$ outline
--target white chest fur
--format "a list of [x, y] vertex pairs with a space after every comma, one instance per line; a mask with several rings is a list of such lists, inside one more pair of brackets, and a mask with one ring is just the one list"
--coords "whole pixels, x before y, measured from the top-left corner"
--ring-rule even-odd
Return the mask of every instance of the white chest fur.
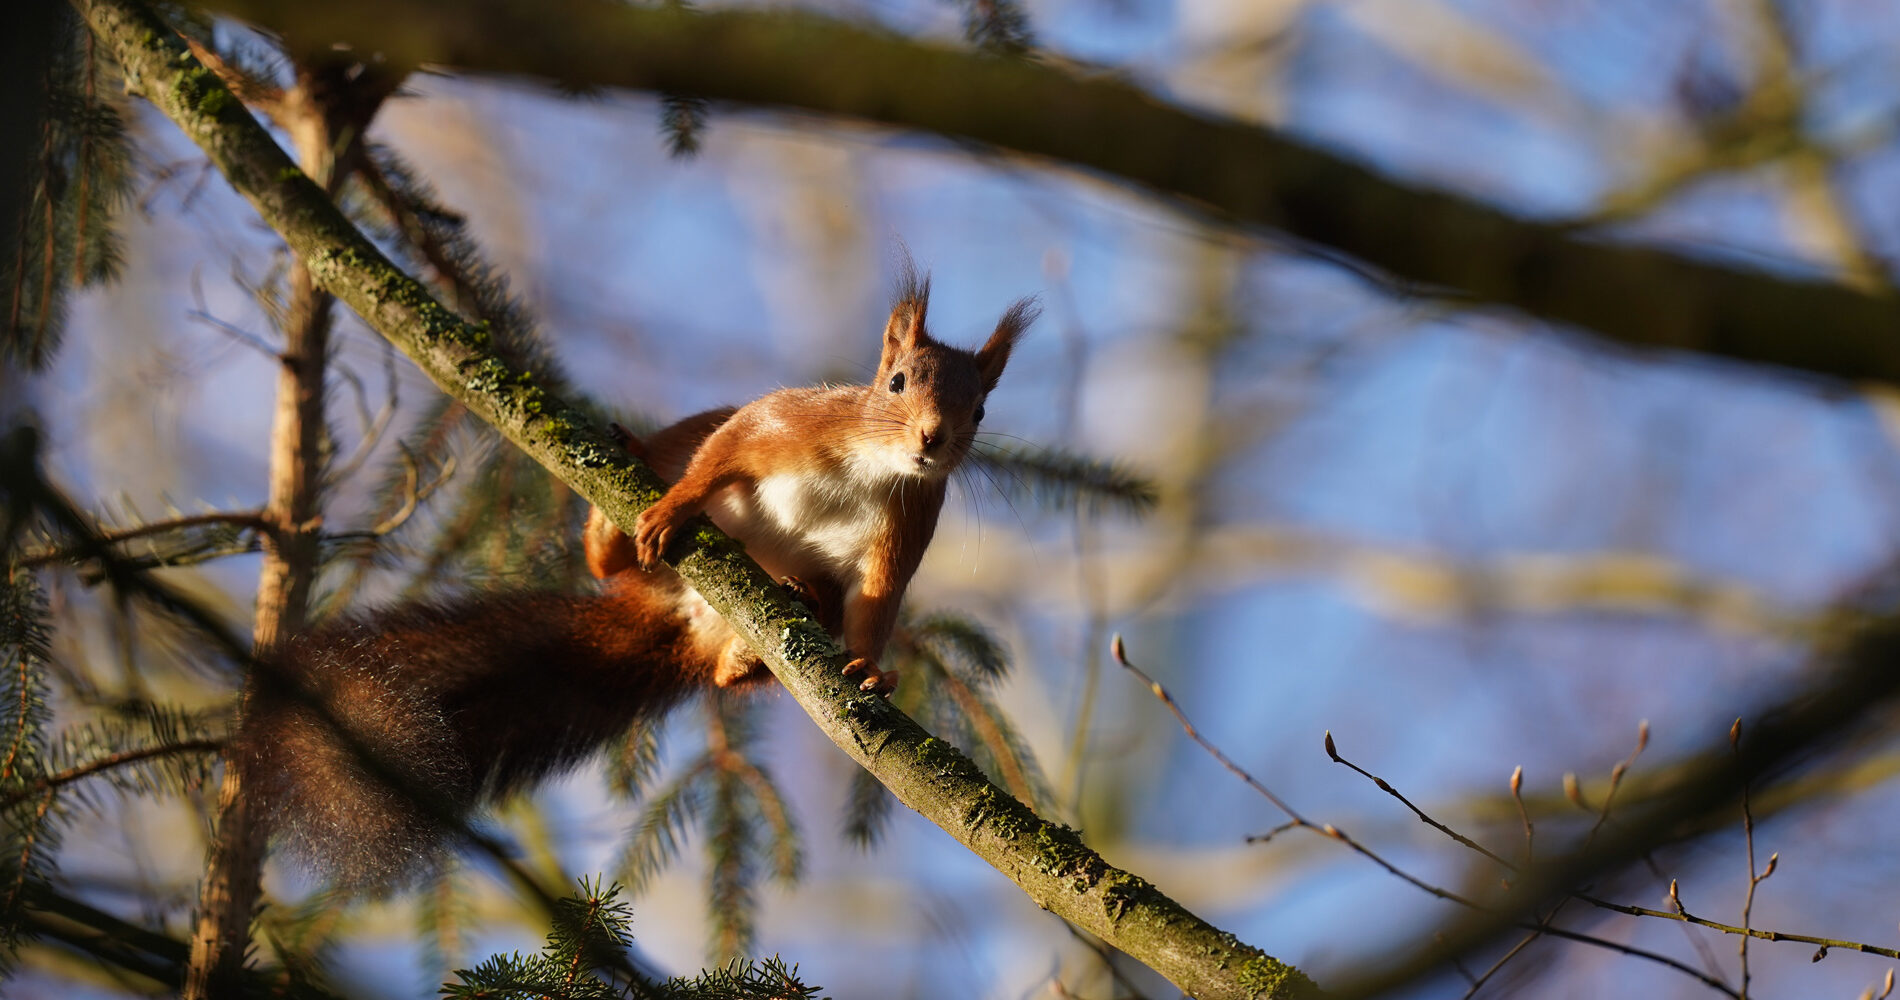
[[771, 575], [829, 576], [842, 582], [859, 580], [866, 558], [877, 540], [888, 532], [886, 500], [898, 486], [896, 476], [883, 470], [850, 468], [843, 470], [773, 474], [751, 485], [728, 488], [709, 509], [716, 524], [745, 543], [749, 552]]

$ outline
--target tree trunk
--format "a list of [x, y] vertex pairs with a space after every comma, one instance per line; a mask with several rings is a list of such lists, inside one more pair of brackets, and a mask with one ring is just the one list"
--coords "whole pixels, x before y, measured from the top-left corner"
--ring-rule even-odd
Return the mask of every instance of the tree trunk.
[[[257, 596], [253, 648], [262, 651], [305, 626], [311, 588], [320, 566], [317, 519], [325, 464], [325, 379], [334, 297], [317, 287], [302, 257], [293, 255], [289, 277], [290, 292], [271, 441], [264, 556]], [[183, 996], [190, 1000], [226, 995], [236, 986], [248, 946], [250, 922], [258, 903], [262, 861], [269, 832], [252, 814], [241, 771], [227, 761], [220, 789], [216, 838], [201, 895]], [[360, 148], [360, 135], [389, 89], [378, 74], [345, 75], [350, 63], [331, 59], [298, 62], [295, 85], [272, 104], [271, 112], [293, 141], [301, 170], [332, 196]]]

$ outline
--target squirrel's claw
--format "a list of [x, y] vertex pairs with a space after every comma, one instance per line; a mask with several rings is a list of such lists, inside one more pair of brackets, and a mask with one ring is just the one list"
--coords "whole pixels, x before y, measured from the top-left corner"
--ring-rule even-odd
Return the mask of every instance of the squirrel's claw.
[[671, 519], [664, 516], [655, 516], [659, 508], [655, 507], [642, 512], [634, 524], [633, 540], [637, 559], [642, 569], [651, 570], [661, 564], [661, 557], [674, 530]]
[[855, 677], [861, 674], [865, 675], [859, 684], [859, 690], [878, 693], [888, 696], [893, 692], [897, 684], [898, 676], [895, 671], [880, 671], [873, 660], [861, 657], [851, 659], [844, 667], [842, 673], [847, 677]]
[[819, 596], [818, 589], [799, 577], [788, 575], [780, 578], [779, 583], [795, 601], [799, 602], [820, 621], [824, 621], [826, 609]]

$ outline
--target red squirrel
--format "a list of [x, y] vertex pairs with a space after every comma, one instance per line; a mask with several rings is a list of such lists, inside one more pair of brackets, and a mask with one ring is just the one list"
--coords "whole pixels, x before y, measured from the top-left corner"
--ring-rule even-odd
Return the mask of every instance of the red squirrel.
[[924, 330], [929, 286], [906, 267], [873, 384], [778, 391], [743, 407], [700, 413], [626, 446], [675, 485], [625, 535], [593, 509], [582, 542], [589, 570], [603, 582], [597, 596], [508, 591], [403, 606], [325, 624], [266, 651], [227, 759], [243, 770], [260, 814], [292, 851], [339, 885], [358, 888], [395, 886], [425, 868], [442, 840], [442, 821], [579, 762], [637, 722], [655, 723], [677, 702], [703, 689], [752, 687], [771, 678], [760, 657], [659, 557], [677, 526], [703, 509], [773, 576], [787, 580], [852, 654], [847, 673], [869, 690], [891, 691], [897, 677], [876, 665], [896, 621], [899, 601], [932, 536], [949, 475], [968, 454], [986, 397], [1036, 311], [1031, 299], [1011, 305], [984, 346], [974, 353], [938, 344]]
[[[861, 678], [862, 689], [891, 692], [897, 676], [877, 665], [895, 624], [902, 596], [932, 538], [950, 475], [970, 452], [988, 393], [995, 388], [1015, 344], [1038, 314], [1034, 299], [1019, 300], [1006, 310], [985, 345], [973, 352], [938, 343], [925, 330], [929, 285], [905, 263], [897, 301], [885, 327], [879, 364], [871, 384], [777, 390], [743, 407], [699, 413], [652, 436], [645, 457], [657, 473], [674, 484], [659, 502], [641, 514], [628, 537], [594, 509], [586, 527], [591, 570], [606, 577], [637, 565], [653, 575], [678, 580], [660, 559], [674, 531], [703, 510], [770, 574], [840, 613], [825, 625], [839, 633], [851, 657], [844, 674]], [[682, 583], [681, 613], [721, 637], [725, 651], [717, 678], [745, 678], [764, 670], [763, 661]]]

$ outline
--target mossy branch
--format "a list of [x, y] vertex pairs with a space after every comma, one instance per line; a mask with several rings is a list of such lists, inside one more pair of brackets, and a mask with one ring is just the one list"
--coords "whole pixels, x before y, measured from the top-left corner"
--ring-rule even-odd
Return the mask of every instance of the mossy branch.
[[1460, 195], [1402, 183], [1348, 159], [1246, 121], [1173, 104], [1115, 76], [1052, 63], [918, 41], [812, 13], [732, 9], [696, 12], [683, 5], [626, 4], [615, 0], [476, 0], [448, 5], [422, 0], [200, 0], [208, 7], [243, 17], [310, 45], [344, 41], [407, 65], [426, 64], [547, 79], [575, 91], [611, 86], [795, 110], [922, 130], [1063, 163], [1136, 185], [1230, 223], [1281, 230], [1304, 242], [1348, 254], [1406, 282], [1587, 329], [1624, 346], [1680, 350], [1852, 379], [1900, 382], [1900, 299], [1830, 283], [1735, 269], [1562, 222], [1527, 219]]
[[[823, 628], [809, 618], [727, 538], [702, 519], [675, 547], [676, 567], [764, 656], [779, 679], [831, 739], [904, 801], [1016, 882], [1035, 902], [1145, 963], [1193, 996], [1213, 998], [1305, 996], [1316, 992], [1305, 975], [1205, 923], [1139, 877], [1108, 865], [1072, 831], [1046, 822], [987, 780], [961, 752], [924, 730], [881, 698], [857, 691], [841, 677], [842, 652]], [[661, 483], [550, 389], [493, 354], [486, 329], [463, 322], [387, 259], [288, 158], [237, 99], [149, 10], [133, 0], [73, 0], [96, 33], [118, 58], [130, 86], [177, 123], [308, 266], [315, 280], [413, 359], [440, 387], [624, 526], [661, 495]]]

